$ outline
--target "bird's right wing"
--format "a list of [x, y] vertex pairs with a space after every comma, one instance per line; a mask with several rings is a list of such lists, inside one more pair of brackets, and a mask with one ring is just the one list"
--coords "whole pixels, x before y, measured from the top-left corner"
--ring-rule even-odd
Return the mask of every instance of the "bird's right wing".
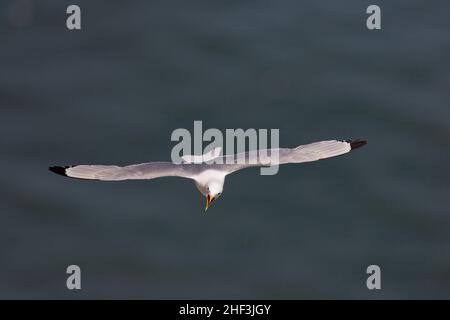
[[95, 180], [109, 181], [132, 180], [145, 180], [171, 176], [188, 178], [192, 178], [194, 174], [194, 166], [188, 165], [174, 164], [170, 162], [151, 162], [149, 163], [138, 164], [126, 166], [94, 165], [80, 165], [60, 167], [62, 166], [49, 167], [49, 170], [55, 173], [73, 178]]

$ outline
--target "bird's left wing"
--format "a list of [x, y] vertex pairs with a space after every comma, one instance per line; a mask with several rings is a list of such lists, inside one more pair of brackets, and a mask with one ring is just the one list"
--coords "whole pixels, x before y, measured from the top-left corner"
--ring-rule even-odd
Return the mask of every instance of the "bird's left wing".
[[299, 146], [295, 148], [286, 148], [261, 150], [254, 152], [248, 152], [224, 156], [222, 160], [224, 164], [220, 165], [222, 170], [230, 173], [249, 167], [277, 165], [292, 163], [299, 163], [315, 161], [340, 155], [347, 153], [366, 144], [365, 140], [342, 141], [334, 140], [327, 140]]
[[172, 176], [187, 178], [192, 178], [195, 172], [194, 171], [195, 167], [191, 165], [174, 164], [170, 162], [151, 162], [149, 163], [145, 163], [126, 166], [92, 165], [83, 165], [67, 166], [63, 167], [59, 166], [50, 167], [49, 170], [55, 173], [73, 178], [95, 180], [109, 181], [132, 180], [144, 180]]

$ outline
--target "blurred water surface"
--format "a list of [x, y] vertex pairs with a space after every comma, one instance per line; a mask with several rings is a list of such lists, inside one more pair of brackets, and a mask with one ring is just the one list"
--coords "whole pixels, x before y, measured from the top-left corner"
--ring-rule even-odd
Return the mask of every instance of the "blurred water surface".
[[[65, 27], [67, 1], [5, 0], [0, 5], [0, 298], [370, 298], [450, 298], [450, 200], [449, 196], [450, 130], [450, 26], [448, 1], [377, 1], [382, 10], [382, 31], [368, 31], [365, 26], [367, 1], [195, 1], [77, 1], [82, 9], [82, 31], [70, 32]], [[170, 133], [178, 127], [193, 129], [193, 120], [202, 120], [205, 128], [280, 128], [280, 145], [289, 147], [322, 139], [367, 138], [370, 145], [350, 155], [310, 164], [284, 166], [276, 176], [261, 176], [256, 168], [227, 177], [223, 197], [204, 215], [204, 200], [190, 181], [175, 178], [114, 183], [104, 183], [63, 179], [47, 171], [48, 165], [85, 163], [124, 164], [170, 159]], [[67, 265], [76, 264], [82, 268], [82, 291], [73, 293], [65, 288]], [[365, 269], [372, 263], [382, 268], [382, 291], [367, 291]]]

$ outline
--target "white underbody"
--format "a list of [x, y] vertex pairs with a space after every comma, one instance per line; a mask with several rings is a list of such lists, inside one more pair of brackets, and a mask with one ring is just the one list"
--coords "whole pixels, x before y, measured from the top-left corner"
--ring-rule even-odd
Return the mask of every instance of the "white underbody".
[[208, 186], [212, 185], [221, 190], [215, 190], [218, 192], [222, 192], [224, 182], [227, 172], [214, 170], [206, 170], [197, 175], [192, 177], [198, 189], [205, 196], [212, 191], [208, 190]]

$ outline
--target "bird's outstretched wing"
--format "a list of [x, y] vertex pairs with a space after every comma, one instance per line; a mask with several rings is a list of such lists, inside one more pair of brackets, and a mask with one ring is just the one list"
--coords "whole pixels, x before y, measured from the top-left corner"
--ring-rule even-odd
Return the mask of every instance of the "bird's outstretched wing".
[[59, 166], [50, 167], [49, 170], [55, 173], [73, 178], [95, 180], [109, 181], [132, 180], [145, 180], [171, 176], [187, 178], [192, 178], [195, 173], [196, 166], [190, 165], [178, 165], [168, 162], [152, 162], [119, 167], [121, 166], [95, 165], [83, 165], [67, 166], [63, 167]]
[[259, 166], [278, 165], [292, 163], [299, 163], [315, 161], [340, 155], [347, 153], [366, 144], [367, 140], [350, 140], [346, 141], [328, 140], [299, 146], [295, 148], [285, 148], [260, 150], [256, 152], [247, 152], [234, 155], [227, 155], [223, 157], [223, 163], [221, 170], [231, 173], [244, 168]]

